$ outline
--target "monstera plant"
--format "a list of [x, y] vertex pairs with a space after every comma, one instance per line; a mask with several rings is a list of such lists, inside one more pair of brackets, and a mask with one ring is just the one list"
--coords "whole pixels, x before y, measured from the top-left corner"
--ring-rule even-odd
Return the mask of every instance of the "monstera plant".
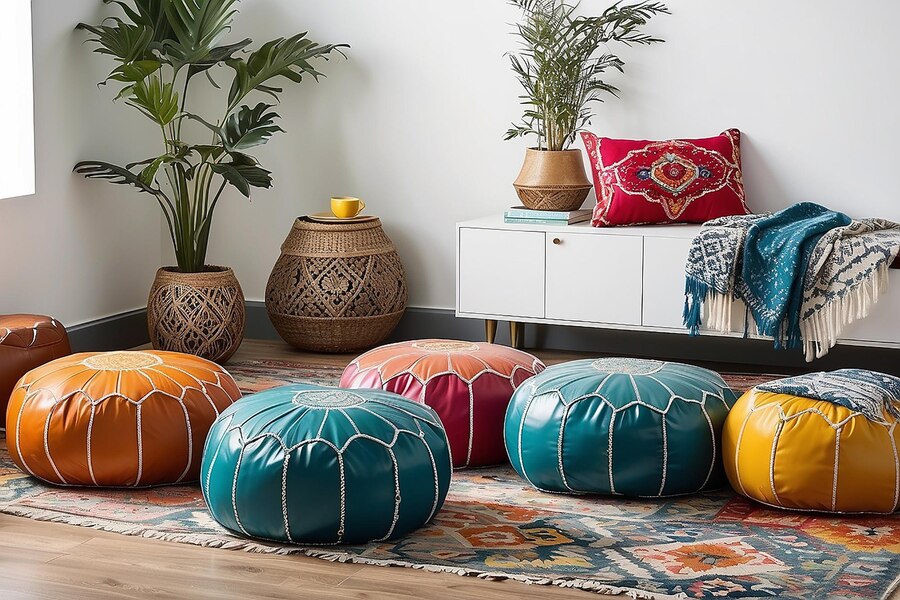
[[[253, 188], [270, 188], [273, 177], [249, 152], [282, 131], [274, 107], [285, 83], [299, 83], [306, 78], [318, 79], [322, 75], [315, 64], [343, 53], [346, 44], [317, 44], [304, 33], [273, 39], [251, 50], [252, 39], [228, 42], [224, 38], [231, 33], [238, 0], [103, 0], [115, 13], [96, 25], [81, 23], [76, 28], [88, 32], [95, 52], [111, 58], [116, 64], [102, 84], [118, 87], [116, 99], [135, 109], [159, 128], [161, 146], [155, 155], [123, 165], [94, 160], [79, 162], [74, 170], [86, 177], [128, 185], [156, 200], [163, 213], [176, 256], [177, 267], [161, 269], [151, 293], [149, 311], [151, 339], [157, 347], [192, 352], [214, 359], [225, 359], [235, 349], [243, 333], [243, 297], [230, 269], [207, 266], [207, 250], [215, 208], [229, 186], [249, 198]], [[208, 101], [195, 108], [189, 101], [195, 86], [206, 85], [222, 91], [225, 100], [214, 110]], [[185, 305], [193, 307], [185, 318]], [[231, 83], [220, 87], [222, 79]]]

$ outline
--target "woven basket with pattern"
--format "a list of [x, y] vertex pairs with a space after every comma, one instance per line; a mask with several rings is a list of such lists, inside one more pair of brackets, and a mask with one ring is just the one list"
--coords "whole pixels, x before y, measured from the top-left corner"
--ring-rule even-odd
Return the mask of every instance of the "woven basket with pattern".
[[320, 352], [352, 352], [372, 347], [385, 339], [397, 325], [404, 312], [407, 300], [407, 286], [402, 263], [391, 241], [384, 232], [379, 219], [349, 223], [318, 223], [302, 217], [297, 219], [282, 247], [282, 252], [271, 273], [266, 290], [266, 305], [271, 321], [283, 339], [298, 349]]
[[239, 347], [243, 339], [245, 323], [245, 300], [240, 284], [231, 268], [207, 266], [207, 271], [198, 273], [183, 273], [172, 267], [159, 268], [149, 296], [147, 312], [149, 334], [154, 349], [192, 354], [214, 362], [225, 363]]

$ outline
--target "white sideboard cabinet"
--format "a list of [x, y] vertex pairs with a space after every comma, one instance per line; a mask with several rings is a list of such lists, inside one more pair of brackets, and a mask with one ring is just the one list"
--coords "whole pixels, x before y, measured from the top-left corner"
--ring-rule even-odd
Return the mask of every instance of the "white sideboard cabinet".
[[[565, 226], [506, 224], [501, 214], [459, 223], [457, 227], [457, 316], [485, 320], [488, 339], [492, 341], [499, 320], [511, 322], [511, 338], [517, 346], [522, 337], [522, 323], [535, 323], [687, 334], [682, 322], [684, 295], [684, 267], [692, 239], [700, 229], [699, 225], [671, 225], [594, 228], [587, 223]], [[892, 271], [889, 293], [881, 299], [869, 317], [852, 325], [845, 330], [841, 343], [900, 348], [900, 271]], [[735, 306], [735, 331], [728, 335], [743, 336], [743, 309]]]

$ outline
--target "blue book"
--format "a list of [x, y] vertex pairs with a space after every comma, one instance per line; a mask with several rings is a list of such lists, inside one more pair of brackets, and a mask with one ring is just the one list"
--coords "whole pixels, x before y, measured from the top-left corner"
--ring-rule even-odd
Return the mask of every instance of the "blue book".
[[523, 206], [518, 206], [508, 209], [504, 214], [504, 218], [523, 219], [533, 219], [557, 221], [563, 221], [569, 224], [586, 220], [586, 215], [588, 219], [592, 211], [589, 209], [582, 209], [571, 211], [549, 211], [529, 209]]
[[565, 226], [590, 220], [590, 213], [578, 217], [574, 220], [556, 219], [524, 218], [504, 217], [504, 222], [511, 224], [539, 224], [546, 225]]
[[515, 206], [503, 213], [503, 220], [507, 223], [522, 223], [552, 225], [570, 225], [591, 219], [592, 210], [586, 208], [579, 210], [534, 210], [520, 206]]
[[543, 223], [549, 225], [570, 225], [590, 219], [592, 211], [587, 208], [576, 210], [535, 210], [521, 206], [515, 206], [503, 213], [503, 220], [509, 223]]

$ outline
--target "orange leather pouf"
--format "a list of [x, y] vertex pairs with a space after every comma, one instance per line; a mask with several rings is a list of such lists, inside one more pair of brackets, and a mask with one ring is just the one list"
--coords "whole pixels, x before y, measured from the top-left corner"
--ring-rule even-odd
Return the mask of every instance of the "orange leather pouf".
[[6, 422], [10, 456], [21, 469], [50, 483], [62, 485], [119, 487], [140, 487], [198, 480], [203, 446], [210, 427], [218, 414], [242, 396], [232, 377], [215, 363], [190, 355], [158, 351], [140, 352], [83, 353], [56, 360], [31, 371], [20, 380], [11, 397]]
[[60, 323], [51, 317], [27, 314], [0, 315], [0, 417], [5, 415], [8, 401], [17, 381], [30, 370], [57, 358], [68, 355], [71, 351], [66, 330]]

